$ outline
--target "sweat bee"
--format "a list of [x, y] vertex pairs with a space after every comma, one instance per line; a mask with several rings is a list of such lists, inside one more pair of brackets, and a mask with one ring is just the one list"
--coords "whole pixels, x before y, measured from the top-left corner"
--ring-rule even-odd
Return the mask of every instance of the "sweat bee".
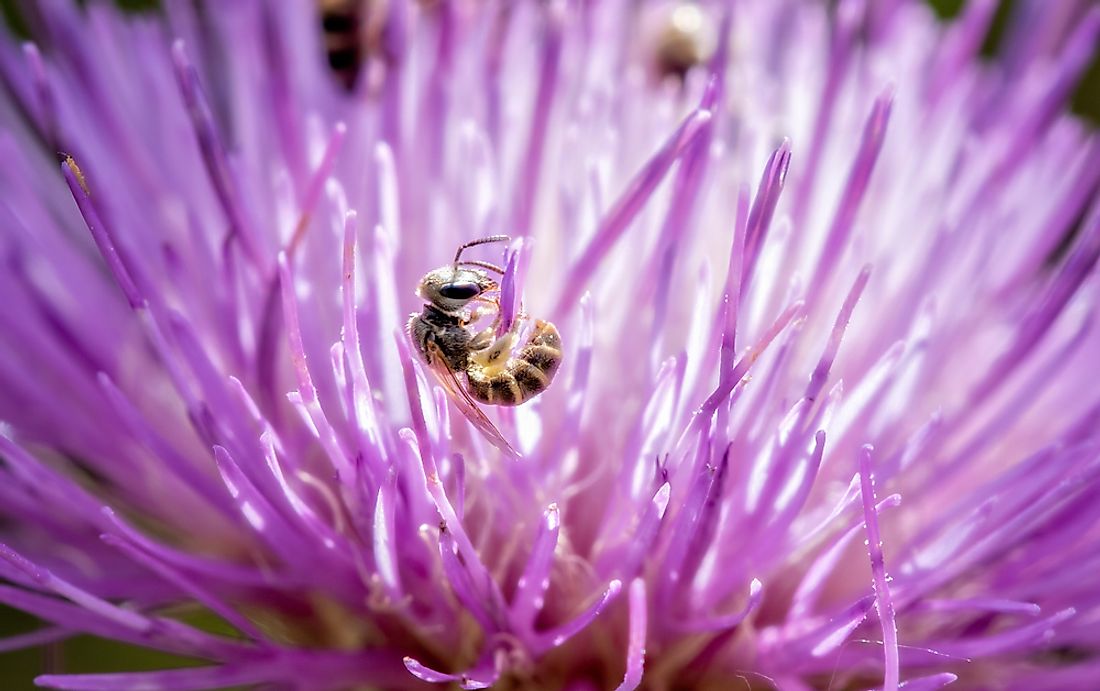
[[655, 10], [655, 14], [648, 17], [653, 23], [650, 38], [645, 42], [650, 48], [650, 68], [657, 79], [673, 78], [682, 82], [690, 71], [708, 61], [716, 50], [718, 38], [716, 25], [713, 17], [695, 2], [678, 2]]
[[330, 70], [337, 81], [349, 92], [354, 91], [359, 81], [361, 72], [382, 69], [394, 58], [388, 54], [385, 35], [389, 13], [390, 0], [317, 0], [322, 32], [322, 41]]
[[[513, 352], [522, 328], [530, 319], [521, 313], [506, 333], [497, 337], [496, 332], [503, 316], [500, 311], [500, 285], [489, 273], [504, 275], [501, 267], [485, 261], [462, 261], [463, 251], [478, 245], [507, 241], [509, 236], [495, 235], [465, 243], [459, 247], [452, 263], [429, 272], [420, 281], [415, 293], [425, 301], [422, 311], [411, 316], [407, 329], [418, 353], [468, 419], [498, 447], [511, 455], [516, 453], [480, 408], [479, 404], [509, 406], [522, 404], [546, 390], [550, 385], [562, 361], [562, 341], [554, 323], [539, 319], [533, 320], [526, 342], [517, 352]], [[495, 314], [493, 324], [476, 331], [477, 320]]]

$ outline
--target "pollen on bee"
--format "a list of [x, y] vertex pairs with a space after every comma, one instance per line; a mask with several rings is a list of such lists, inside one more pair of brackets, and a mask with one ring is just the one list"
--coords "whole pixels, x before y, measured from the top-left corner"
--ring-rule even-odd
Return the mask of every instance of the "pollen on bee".
[[65, 161], [73, 172], [75, 177], [83, 192], [86, 196], [90, 196], [90, 192], [88, 187], [87, 182], [82, 170], [71, 155], [65, 153]]

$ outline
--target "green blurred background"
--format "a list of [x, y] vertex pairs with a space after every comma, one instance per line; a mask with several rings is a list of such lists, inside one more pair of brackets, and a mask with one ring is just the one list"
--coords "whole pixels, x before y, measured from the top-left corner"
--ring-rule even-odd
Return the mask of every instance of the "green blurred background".
[[[1081, 81], [1070, 103], [1071, 110], [1094, 124], [1100, 125], [1100, 47], [1097, 52]], [[1014, 0], [1001, 0], [990, 31], [983, 47], [982, 52], [986, 59], [995, 60], [998, 46], [1014, 7], [1018, 3]], [[958, 15], [966, 4], [966, 0], [927, 0], [943, 21], [950, 21]], [[1047, 0], [1053, 5], [1062, 0]]]
[[[171, 655], [85, 636], [80, 636], [58, 644], [0, 654], [0, 691], [20, 691], [34, 688], [32, 681], [35, 676], [48, 671], [89, 672], [133, 671], [185, 666], [196, 663]], [[1100, 124], [1100, 52], [1098, 52], [1069, 105], [1073, 111], [1094, 123]], [[38, 625], [33, 618], [16, 611], [0, 607], [0, 639], [36, 629]], [[986, 59], [995, 60], [999, 42], [1016, 1], [1003, 0], [983, 49]], [[951, 21], [963, 8], [966, 0], [928, 0], [943, 21]], [[17, 0], [0, 0], [0, 9], [9, 25], [17, 34], [22, 32], [23, 26], [16, 9]], [[158, 12], [159, 0], [115, 0], [118, 5], [132, 12]], [[184, 616], [186, 620], [205, 629], [221, 629], [220, 623], [204, 616]]]

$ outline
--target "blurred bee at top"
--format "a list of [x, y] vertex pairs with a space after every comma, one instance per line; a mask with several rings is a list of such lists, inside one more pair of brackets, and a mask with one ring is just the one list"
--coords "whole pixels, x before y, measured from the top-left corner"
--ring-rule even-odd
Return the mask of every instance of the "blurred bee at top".
[[706, 62], [715, 52], [718, 40], [715, 19], [696, 3], [684, 1], [645, 9], [643, 34], [647, 37], [642, 43], [648, 46], [648, 58], [649, 68], [655, 77], [660, 80], [671, 78], [682, 81], [692, 69]]
[[[514, 406], [527, 401], [549, 388], [562, 360], [562, 345], [558, 329], [551, 322], [535, 319], [525, 343], [515, 355], [513, 350], [527, 317], [521, 313], [507, 332], [497, 337], [496, 332], [501, 321], [499, 284], [488, 272], [504, 275], [503, 269], [489, 262], [460, 260], [464, 250], [477, 245], [508, 241], [508, 236], [496, 235], [469, 242], [459, 247], [452, 264], [430, 271], [419, 283], [416, 292], [426, 302], [421, 312], [412, 314], [407, 328], [418, 353], [468, 419], [499, 448], [513, 456], [518, 455], [480, 409], [479, 404]], [[475, 333], [473, 327], [480, 317], [496, 314], [492, 325]], [[473, 311], [466, 308], [472, 303], [476, 303]]]
[[318, 4], [324, 43], [328, 64], [338, 82], [349, 92], [354, 90], [364, 69], [384, 70], [385, 66], [394, 57], [387, 54], [385, 31], [389, 12], [389, 0], [317, 0]]

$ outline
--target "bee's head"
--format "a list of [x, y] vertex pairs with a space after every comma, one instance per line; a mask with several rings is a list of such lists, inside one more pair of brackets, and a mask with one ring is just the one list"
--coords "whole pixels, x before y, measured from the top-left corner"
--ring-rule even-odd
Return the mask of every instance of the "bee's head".
[[483, 271], [448, 265], [434, 270], [425, 275], [418, 286], [416, 292], [419, 297], [444, 312], [453, 313], [461, 311], [472, 300], [487, 292], [499, 290], [498, 284]]

